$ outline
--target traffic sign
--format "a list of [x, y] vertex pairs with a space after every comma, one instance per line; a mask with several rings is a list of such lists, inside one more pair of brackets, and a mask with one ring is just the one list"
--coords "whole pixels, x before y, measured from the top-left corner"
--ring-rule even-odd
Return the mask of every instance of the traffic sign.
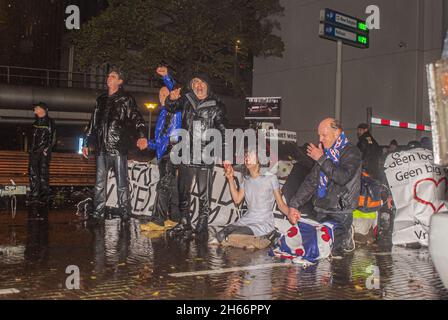
[[369, 32], [367, 25], [365, 21], [352, 16], [341, 13], [331, 9], [326, 8], [321, 10], [320, 15], [320, 22], [326, 22], [332, 24], [337, 27], [347, 28], [354, 29], [354, 31], [368, 34]]
[[320, 11], [320, 21], [319, 36], [326, 39], [336, 41], [342, 41], [344, 44], [360, 48], [369, 48], [369, 31], [365, 21], [349, 15], [327, 8]]
[[343, 44], [364, 49], [369, 47], [369, 31], [365, 21], [346, 14], [341, 13], [331, 9], [325, 8], [320, 11], [319, 37], [337, 42], [336, 84], [335, 105], [335, 118], [340, 121], [342, 104], [342, 62]]
[[361, 48], [369, 48], [369, 38], [366, 34], [358, 32], [353, 31], [332, 25], [328, 23], [320, 23], [319, 32], [319, 36], [326, 39], [336, 41], [341, 41], [345, 44], [356, 47]]

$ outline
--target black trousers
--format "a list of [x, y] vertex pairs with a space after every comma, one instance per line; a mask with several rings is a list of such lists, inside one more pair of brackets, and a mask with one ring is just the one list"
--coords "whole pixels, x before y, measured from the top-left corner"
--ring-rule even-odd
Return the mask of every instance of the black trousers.
[[334, 252], [343, 249], [345, 243], [349, 236], [349, 232], [353, 222], [353, 212], [345, 213], [322, 213], [314, 211], [311, 215], [311, 218], [315, 219], [318, 223], [329, 222], [335, 222], [336, 224], [334, 230], [333, 228], [334, 234], [334, 240], [333, 247], [332, 251]]
[[127, 155], [109, 155], [99, 154], [96, 159], [96, 182], [94, 190], [94, 200], [93, 202], [95, 214], [103, 215], [105, 213], [107, 196], [107, 181], [108, 173], [111, 168], [114, 171], [117, 185], [117, 196], [119, 209], [130, 215], [131, 209], [129, 191], [128, 174]]
[[49, 167], [51, 159], [51, 154], [49, 153], [45, 156], [43, 152], [32, 153], [31, 151], [29, 158], [29, 168], [30, 190], [30, 194], [31, 200], [39, 200], [44, 202], [48, 200], [50, 194], [49, 185]]
[[162, 224], [164, 220], [170, 219], [176, 221], [179, 219], [179, 201], [176, 168], [168, 156], [161, 159], [158, 164], [159, 172], [159, 181], [156, 188], [157, 192], [153, 212], [153, 219]]
[[208, 218], [211, 211], [212, 178], [213, 168], [200, 168], [180, 165], [179, 170], [178, 184], [179, 196], [179, 207], [181, 219], [189, 225], [191, 222], [190, 208], [191, 196], [191, 189], [194, 176], [198, 187], [199, 209], [199, 220]]

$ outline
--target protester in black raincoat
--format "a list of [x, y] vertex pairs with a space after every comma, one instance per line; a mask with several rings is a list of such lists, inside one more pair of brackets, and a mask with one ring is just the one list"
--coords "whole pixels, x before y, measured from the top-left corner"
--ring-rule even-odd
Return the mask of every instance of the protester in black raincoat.
[[131, 210], [129, 191], [127, 157], [129, 145], [129, 136], [133, 128], [136, 132], [138, 137], [137, 144], [140, 150], [147, 148], [146, 129], [145, 123], [139, 110], [134, 98], [123, 90], [124, 74], [118, 69], [113, 69], [109, 73], [107, 80], [108, 92], [101, 95], [97, 98], [96, 105], [87, 128], [83, 151], [84, 157], [88, 157], [89, 151], [88, 147], [92, 145], [96, 146], [96, 182], [94, 192], [93, 211], [90, 216], [95, 219], [103, 219], [106, 210], [107, 190], [106, 186], [108, 171], [113, 168], [117, 183], [117, 195], [119, 208], [123, 221], [129, 220], [132, 209]]
[[29, 168], [30, 190], [30, 202], [42, 204], [48, 203], [50, 193], [49, 186], [49, 168], [52, 148], [55, 143], [55, 125], [53, 120], [48, 115], [48, 107], [44, 102], [40, 102], [33, 105], [33, 110], [35, 114], [35, 121], [33, 125], [33, 130], [29, 155]]
[[359, 125], [357, 130], [358, 138], [358, 142], [357, 146], [360, 150], [362, 154], [363, 166], [363, 170], [369, 174], [372, 178], [376, 179], [380, 179], [379, 165], [380, 159], [382, 155], [382, 150], [377, 142], [370, 133], [368, 125], [363, 123]]
[[[171, 112], [183, 111], [182, 124], [182, 128], [187, 131], [190, 137], [190, 143], [194, 141], [201, 141], [200, 146], [201, 159], [195, 162], [194, 148], [190, 147], [190, 157], [186, 164], [184, 161], [179, 167], [178, 187], [179, 193], [179, 206], [181, 219], [179, 224], [175, 228], [170, 231], [171, 235], [182, 233], [187, 236], [192, 231], [190, 211], [191, 189], [194, 176], [198, 187], [199, 209], [199, 216], [195, 231], [201, 234], [206, 234], [208, 230], [208, 220], [211, 210], [211, 199], [213, 179], [212, 177], [214, 162], [206, 161], [205, 148], [208, 143], [203, 138], [206, 131], [210, 129], [217, 129], [221, 133], [223, 142], [224, 142], [226, 125], [226, 109], [224, 104], [211, 92], [210, 83], [207, 76], [202, 74], [191, 76], [190, 87], [191, 91], [179, 98], [170, 96], [166, 101], [167, 110]], [[222, 143], [222, 157], [224, 157], [225, 147], [225, 143]]]

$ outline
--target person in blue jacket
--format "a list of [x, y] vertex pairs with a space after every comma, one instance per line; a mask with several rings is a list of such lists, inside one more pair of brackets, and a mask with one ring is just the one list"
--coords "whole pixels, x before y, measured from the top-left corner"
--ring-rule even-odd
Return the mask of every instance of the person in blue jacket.
[[148, 142], [149, 149], [155, 150], [158, 162], [159, 174], [159, 181], [156, 188], [157, 193], [150, 222], [141, 228], [149, 231], [161, 231], [175, 226], [179, 215], [178, 200], [178, 194], [176, 172], [177, 169], [170, 159], [171, 146], [177, 142], [175, 130], [181, 128], [182, 112], [170, 113], [164, 107], [166, 98], [170, 95], [170, 92], [180, 94], [181, 87], [170, 77], [164, 77], [163, 79], [166, 86], [161, 88], [159, 92], [160, 110], [155, 129], [155, 138]]

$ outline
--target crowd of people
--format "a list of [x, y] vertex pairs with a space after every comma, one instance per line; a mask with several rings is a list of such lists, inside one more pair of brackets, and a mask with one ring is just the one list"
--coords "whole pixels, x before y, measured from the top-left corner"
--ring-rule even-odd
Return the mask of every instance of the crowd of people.
[[[141, 150], [148, 148], [155, 151], [160, 176], [152, 215], [149, 222], [141, 225], [143, 231], [167, 231], [170, 236], [181, 239], [189, 239], [195, 234], [208, 234], [208, 219], [211, 211], [212, 175], [215, 163], [193, 162], [174, 164], [170, 156], [173, 146], [180, 142], [175, 130], [182, 129], [187, 130], [191, 140], [201, 139], [206, 129], [217, 129], [223, 136], [227, 126], [225, 104], [212, 92], [209, 78], [203, 74], [193, 74], [185, 87], [177, 82], [166, 66], [160, 66], [155, 70], [165, 84], [159, 91], [160, 110], [155, 128], [155, 138], [148, 141], [146, 137], [147, 128], [134, 98], [123, 89], [125, 75], [119, 68], [114, 68], [109, 72], [107, 80], [108, 91], [98, 97], [86, 131], [82, 152], [84, 157], [89, 157], [91, 148], [95, 148], [96, 164], [96, 183], [94, 188], [93, 209], [89, 214], [90, 220], [99, 224], [106, 216], [107, 182], [108, 172], [113, 169], [117, 182], [117, 199], [122, 221], [127, 222], [131, 215], [127, 160], [130, 132], [134, 131], [137, 135], [136, 145]], [[248, 211], [238, 221], [223, 227], [215, 236], [216, 243], [222, 243], [231, 235], [247, 235], [267, 239], [275, 239], [274, 208], [275, 204], [294, 226], [304, 215], [318, 222], [330, 221], [334, 223], [333, 255], [342, 255], [346, 249], [347, 239], [350, 235], [354, 211], [359, 205], [362, 173], [378, 180], [384, 179], [380, 165], [387, 154], [398, 150], [398, 145], [394, 139], [384, 151], [370, 133], [368, 124], [359, 124], [357, 145], [349, 141], [341, 124], [332, 117], [321, 121], [317, 129], [319, 145], [309, 144], [299, 149], [298, 159], [282, 189], [276, 175], [261, 172], [257, 154], [250, 146], [246, 152], [242, 180], [236, 183], [234, 167], [230, 161], [223, 159], [224, 169], [231, 196], [235, 204], [246, 202]], [[48, 116], [48, 108], [43, 102], [33, 106], [36, 116], [30, 156], [30, 169], [31, 195], [33, 201], [42, 202], [48, 201], [48, 169], [54, 137], [54, 122]], [[194, 229], [190, 210], [192, 181], [197, 183], [199, 203], [199, 215]], [[422, 146], [430, 148], [430, 141], [423, 138], [421, 142], [411, 142], [408, 147]], [[200, 131], [192, 125], [194, 121], [200, 121]]]

